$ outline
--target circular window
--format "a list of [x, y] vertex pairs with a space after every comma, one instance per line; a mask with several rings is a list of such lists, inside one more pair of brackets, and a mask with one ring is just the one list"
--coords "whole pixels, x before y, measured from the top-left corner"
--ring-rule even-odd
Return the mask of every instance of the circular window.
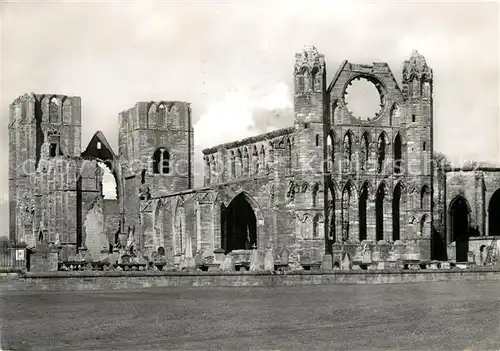
[[353, 116], [359, 119], [367, 121], [375, 119], [381, 110], [381, 95], [374, 84], [365, 78], [360, 77], [351, 81], [344, 92], [344, 101], [347, 108]]

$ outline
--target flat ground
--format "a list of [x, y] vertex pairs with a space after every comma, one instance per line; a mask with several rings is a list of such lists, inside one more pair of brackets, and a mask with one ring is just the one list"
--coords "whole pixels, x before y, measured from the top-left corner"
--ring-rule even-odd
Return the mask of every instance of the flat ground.
[[338, 350], [388, 349], [409, 350], [487, 350], [500, 349], [500, 281], [488, 282], [450, 282], [380, 285], [352, 285], [257, 288], [169, 288], [112, 292], [50, 292], [2, 293], [0, 300], [2, 324], [2, 348], [56, 350], [92, 349], [105, 350], [117, 349], [124, 350], [173, 349], [194, 350], [220, 349], [231, 350]]

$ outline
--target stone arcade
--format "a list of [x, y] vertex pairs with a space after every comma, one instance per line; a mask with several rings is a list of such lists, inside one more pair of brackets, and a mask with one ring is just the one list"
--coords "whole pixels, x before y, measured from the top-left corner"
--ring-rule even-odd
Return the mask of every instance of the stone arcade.
[[[117, 251], [149, 260], [161, 258], [173, 265], [187, 266], [222, 263], [231, 255], [229, 266], [254, 262], [252, 267], [269, 266], [273, 256], [277, 265], [315, 266], [351, 268], [353, 264], [375, 264], [382, 270], [386, 263], [400, 261], [427, 262], [433, 259], [484, 262], [500, 231], [500, 169], [451, 169], [433, 163], [433, 71], [416, 50], [404, 64], [401, 87], [386, 63], [358, 64], [344, 61], [327, 85], [325, 59], [314, 47], [308, 46], [294, 56], [294, 125], [287, 128], [203, 150], [204, 170], [204, 187], [194, 188], [193, 160], [194, 138], [190, 103], [174, 101], [140, 102], [119, 114], [119, 146], [116, 154], [100, 131], [96, 133], [85, 150], [81, 150], [81, 97], [46, 94], [25, 94], [10, 105], [9, 141], [10, 239], [18, 243], [23, 242], [35, 252], [51, 243], [57, 247], [59, 261], [72, 261], [90, 256], [94, 261], [116, 257]], [[346, 102], [346, 89], [359, 78], [373, 83], [380, 95], [380, 110], [368, 119], [353, 115]], [[117, 199], [104, 199], [102, 189], [102, 169], [98, 163], [104, 163], [111, 171], [117, 183]]]

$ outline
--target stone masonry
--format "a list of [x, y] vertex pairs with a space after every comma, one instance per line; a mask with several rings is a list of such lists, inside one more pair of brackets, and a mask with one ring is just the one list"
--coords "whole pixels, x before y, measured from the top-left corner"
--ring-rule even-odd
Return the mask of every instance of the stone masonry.
[[[81, 149], [81, 98], [61, 95], [25, 94], [10, 105], [9, 151], [10, 239], [32, 248], [52, 242], [61, 246], [66, 258], [83, 250], [98, 258], [118, 246], [131, 247], [149, 256], [156, 252], [170, 252], [178, 263], [187, 252], [201, 258], [213, 257], [215, 252], [240, 253], [253, 249], [271, 249], [276, 257], [289, 254], [291, 262], [320, 263], [323, 255], [335, 253], [336, 248], [349, 246], [350, 255], [339, 259], [348, 261], [363, 247], [376, 247], [374, 253], [383, 255], [388, 244], [399, 248], [408, 244], [418, 260], [427, 261], [433, 258], [464, 260], [464, 254], [476, 250], [478, 257], [500, 231], [500, 168], [466, 170], [437, 166], [433, 157], [433, 72], [422, 55], [415, 51], [404, 64], [401, 87], [386, 63], [360, 64], [344, 61], [328, 85], [325, 57], [310, 45], [295, 55], [294, 74], [294, 123], [290, 127], [203, 150], [204, 170], [203, 188], [193, 188], [194, 134], [190, 103], [175, 101], [139, 102], [119, 115], [118, 152], [113, 151], [103, 134], [97, 131], [85, 150]], [[346, 101], [346, 89], [357, 80], [366, 80], [374, 85], [380, 96], [380, 110], [369, 118], [353, 115]], [[117, 200], [105, 199], [102, 190], [103, 171], [99, 164], [107, 166], [116, 180]], [[471, 237], [486, 239], [483, 243], [465, 247]]]

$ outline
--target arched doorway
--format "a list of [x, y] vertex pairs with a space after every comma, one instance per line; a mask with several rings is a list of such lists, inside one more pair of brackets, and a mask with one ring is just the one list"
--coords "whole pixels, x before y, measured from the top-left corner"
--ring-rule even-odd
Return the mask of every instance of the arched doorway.
[[222, 242], [221, 244], [226, 253], [228, 253], [234, 250], [243, 249], [249, 250], [257, 246], [257, 219], [254, 211], [245, 194], [240, 192], [230, 203], [227, 208], [223, 208], [221, 215], [221, 225], [222, 233], [221, 238]]
[[500, 235], [500, 189], [497, 189], [489, 201], [488, 213], [489, 223], [489, 231], [488, 235], [493, 236]]
[[452, 202], [450, 207], [451, 227], [451, 242], [455, 242], [456, 248], [456, 262], [467, 262], [469, 231], [469, 218], [470, 208], [465, 198], [461, 196], [457, 196]]

